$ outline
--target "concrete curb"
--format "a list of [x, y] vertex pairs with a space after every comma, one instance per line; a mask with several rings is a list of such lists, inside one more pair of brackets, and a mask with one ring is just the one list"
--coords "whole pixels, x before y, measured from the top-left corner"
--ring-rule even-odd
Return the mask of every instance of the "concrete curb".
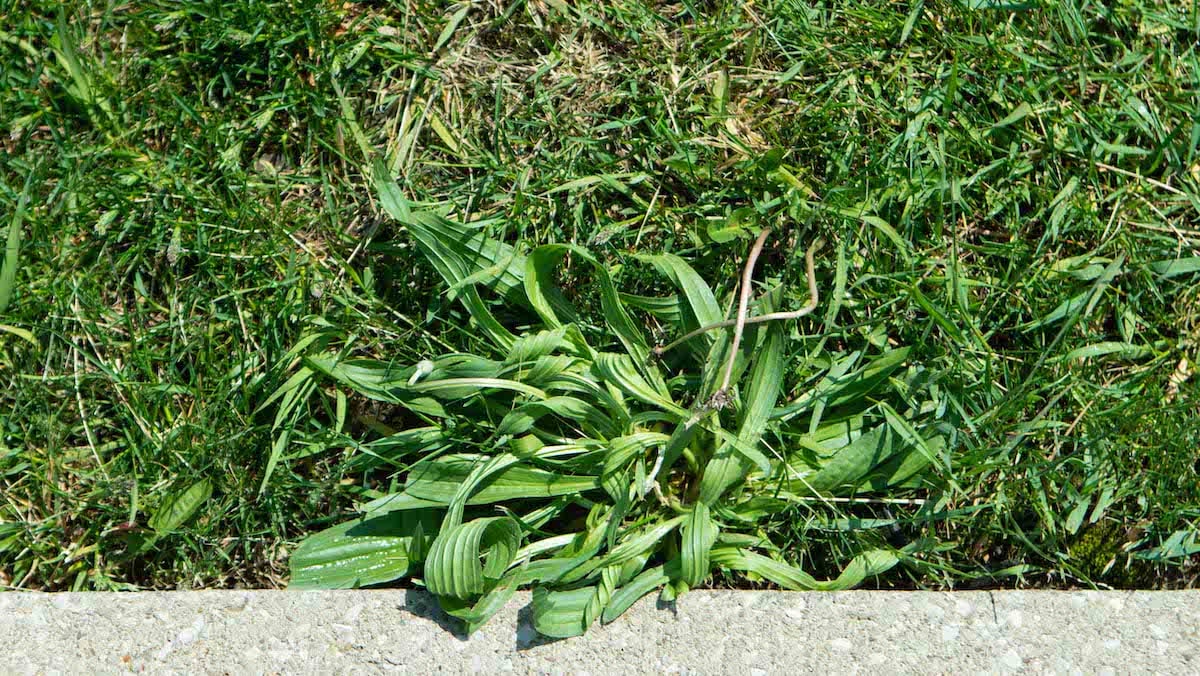
[[48, 594], [0, 593], [1, 673], [415, 673], [446, 672], [631, 673], [666, 672], [760, 674], [773, 673], [1200, 673], [1200, 592], [875, 592], [805, 593], [694, 591], [684, 596], [675, 608], [659, 608], [650, 596], [610, 626], [596, 626], [583, 638], [550, 642], [537, 637], [528, 623], [529, 594], [519, 594], [490, 624], [465, 641], [426, 593], [402, 589], [334, 592], [234, 591]]

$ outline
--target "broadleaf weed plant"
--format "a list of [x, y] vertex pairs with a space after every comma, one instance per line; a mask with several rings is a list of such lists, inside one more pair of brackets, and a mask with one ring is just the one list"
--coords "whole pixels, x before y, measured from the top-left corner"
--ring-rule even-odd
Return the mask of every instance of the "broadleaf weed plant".
[[[403, 487], [362, 505], [363, 516], [311, 536], [291, 555], [292, 588], [353, 588], [408, 579], [427, 588], [470, 633], [485, 623], [519, 588], [533, 587], [533, 627], [550, 638], [580, 635], [597, 620], [610, 623], [640, 598], [659, 589], [666, 601], [707, 582], [715, 571], [800, 591], [850, 588], [899, 564], [918, 565], [923, 541], [858, 550], [845, 556], [834, 579], [820, 580], [793, 563], [762, 527], [762, 521], [816, 505], [892, 504], [905, 506], [931, 522], [943, 511], [952, 488], [950, 442], [955, 428], [936, 375], [908, 362], [908, 348], [887, 345], [878, 350], [821, 351], [833, 357], [787, 364], [796, 347], [790, 322], [816, 309], [815, 243], [805, 256], [809, 303], [790, 313], [779, 307], [785, 285], [771, 284], [752, 301], [754, 263], [769, 233], [763, 229], [745, 262], [734, 319], [727, 319], [719, 295], [684, 259], [668, 253], [636, 256], [676, 290], [663, 298], [620, 293], [613, 267], [582, 246], [546, 243], [525, 254], [478, 229], [406, 203], [380, 168], [375, 178], [385, 210], [400, 222], [447, 285], [447, 296], [464, 306], [482, 343], [476, 353], [450, 353], [407, 365], [331, 351], [324, 339], [305, 340], [295, 351], [295, 374], [270, 399], [278, 404], [277, 420], [286, 420], [321, 381], [399, 408], [405, 427], [358, 446], [370, 463], [393, 468]], [[584, 317], [555, 278], [562, 267], [589, 268], [598, 289], [601, 327]], [[679, 339], [655, 346], [633, 311], [642, 312]], [[537, 318], [515, 332], [492, 312], [496, 305]]]

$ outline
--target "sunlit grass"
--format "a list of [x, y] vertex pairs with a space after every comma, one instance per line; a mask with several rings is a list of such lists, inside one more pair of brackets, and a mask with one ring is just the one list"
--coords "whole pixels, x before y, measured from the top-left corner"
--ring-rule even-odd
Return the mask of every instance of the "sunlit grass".
[[[489, 346], [403, 223], [383, 212], [372, 168], [379, 162], [405, 202], [476, 228], [523, 254], [553, 241], [579, 245], [612, 270], [618, 290], [648, 300], [672, 289], [638, 254], [676, 254], [698, 271], [727, 313], [748, 241], [730, 233], [772, 225], [778, 233], [760, 263], [758, 292], [778, 286], [779, 309], [804, 305], [802, 250], [817, 236], [830, 241], [816, 263], [823, 300], [811, 316], [785, 326], [780, 409], [810, 400], [849, 354], [861, 361], [905, 348], [904, 377], [889, 380], [882, 400], [903, 419], [938, 420], [950, 466], [938, 491], [800, 502], [755, 522], [784, 560], [819, 576], [835, 575], [862, 550], [909, 547], [920, 552], [869, 584], [942, 587], [987, 584], [1180, 586], [1195, 580], [1200, 510], [1200, 392], [1192, 366], [1200, 357], [1200, 129], [1196, 121], [1200, 17], [1187, 2], [1047, 3], [1022, 9], [978, 9], [986, 3], [642, 3], [392, 4], [259, 2], [107, 3], [16, 3], [0, 14], [0, 228], [4, 228], [0, 321], [0, 585], [34, 589], [285, 585], [288, 555], [302, 537], [353, 517], [357, 505], [403, 488], [412, 457], [380, 463], [379, 445], [422, 422], [409, 410], [368, 399], [328, 380], [309, 380], [295, 401], [268, 400], [317, 348], [405, 368], [450, 352], [488, 353]], [[579, 326], [590, 341], [607, 336], [595, 277], [576, 256], [554, 278], [579, 309]], [[518, 300], [484, 297], [500, 324], [520, 336], [538, 321]], [[630, 300], [634, 322], [656, 344], [670, 341], [672, 324]], [[770, 457], [799, 451], [800, 440], [784, 431], [758, 449]], [[721, 583], [755, 582], [719, 570]]]

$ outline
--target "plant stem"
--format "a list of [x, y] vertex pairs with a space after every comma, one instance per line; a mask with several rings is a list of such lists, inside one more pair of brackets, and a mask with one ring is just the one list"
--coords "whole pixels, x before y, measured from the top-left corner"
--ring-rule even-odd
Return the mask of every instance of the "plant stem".
[[727, 395], [734, 366], [744, 331], [755, 264], [772, 229], [768, 227], [763, 229], [757, 238], [749, 253], [742, 276], [738, 310], [734, 327], [734, 335], [721, 387], [714, 396], [714, 402], [721, 402], [727, 399]]
[[[746, 318], [744, 323], [748, 325], [780, 320], [796, 319], [807, 315], [814, 311], [819, 301], [819, 294], [815, 279], [814, 258], [815, 252], [823, 246], [824, 240], [819, 239], [811, 245], [806, 254], [806, 271], [810, 297], [808, 302], [801, 309], [794, 311], [778, 312]], [[729, 327], [736, 325], [737, 319], [733, 318], [705, 325], [692, 331], [664, 346], [657, 347], [653, 350], [656, 355], [661, 355], [673, 349], [683, 343], [695, 337], [716, 329]]]

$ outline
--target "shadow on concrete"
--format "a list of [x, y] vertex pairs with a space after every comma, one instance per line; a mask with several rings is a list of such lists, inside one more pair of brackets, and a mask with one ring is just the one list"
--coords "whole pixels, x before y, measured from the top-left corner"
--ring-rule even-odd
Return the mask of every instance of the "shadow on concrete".
[[676, 600], [664, 601], [661, 596], [655, 601], [656, 610], [661, 611], [668, 611], [677, 620], [679, 616], [679, 612], [678, 605]]
[[[433, 622], [460, 641], [465, 642], [469, 640], [462, 622], [442, 610], [435, 596], [424, 590], [409, 589], [405, 591], [404, 610], [416, 616]], [[557, 643], [566, 639], [550, 637], [539, 634], [534, 628], [531, 603], [518, 609], [515, 649], [522, 652]], [[675, 601], [665, 602], [660, 599], [656, 602], [656, 610], [669, 612], [678, 617], [678, 608]], [[595, 625], [588, 630], [596, 630]]]
[[445, 613], [440, 607], [436, 598], [425, 590], [410, 589], [405, 591], [405, 599], [404, 610], [416, 616], [432, 621], [459, 640], [466, 642], [468, 638], [461, 621]]
[[[424, 590], [410, 589], [405, 591], [404, 610], [418, 617], [432, 621], [458, 640], [465, 642], [469, 641], [462, 622], [442, 610], [435, 596]], [[530, 604], [518, 609], [518, 622], [516, 634], [516, 650], [524, 651], [555, 643], [562, 640], [543, 636], [537, 633], [533, 626], [532, 609]]]
[[518, 611], [518, 620], [516, 636], [516, 650], [521, 651], [528, 651], [539, 647], [556, 643], [565, 639], [549, 637], [538, 634], [533, 625], [532, 604], [527, 604]]
[[[528, 651], [542, 646], [551, 645], [568, 639], [555, 638], [539, 635], [533, 627], [532, 604], [522, 607], [518, 612], [518, 621], [516, 647], [517, 651]], [[656, 610], [670, 612], [674, 617], [678, 618], [678, 607], [675, 601], [666, 602], [660, 599], [656, 603]], [[600, 623], [598, 619], [587, 631], [591, 632], [600, 629]]]

